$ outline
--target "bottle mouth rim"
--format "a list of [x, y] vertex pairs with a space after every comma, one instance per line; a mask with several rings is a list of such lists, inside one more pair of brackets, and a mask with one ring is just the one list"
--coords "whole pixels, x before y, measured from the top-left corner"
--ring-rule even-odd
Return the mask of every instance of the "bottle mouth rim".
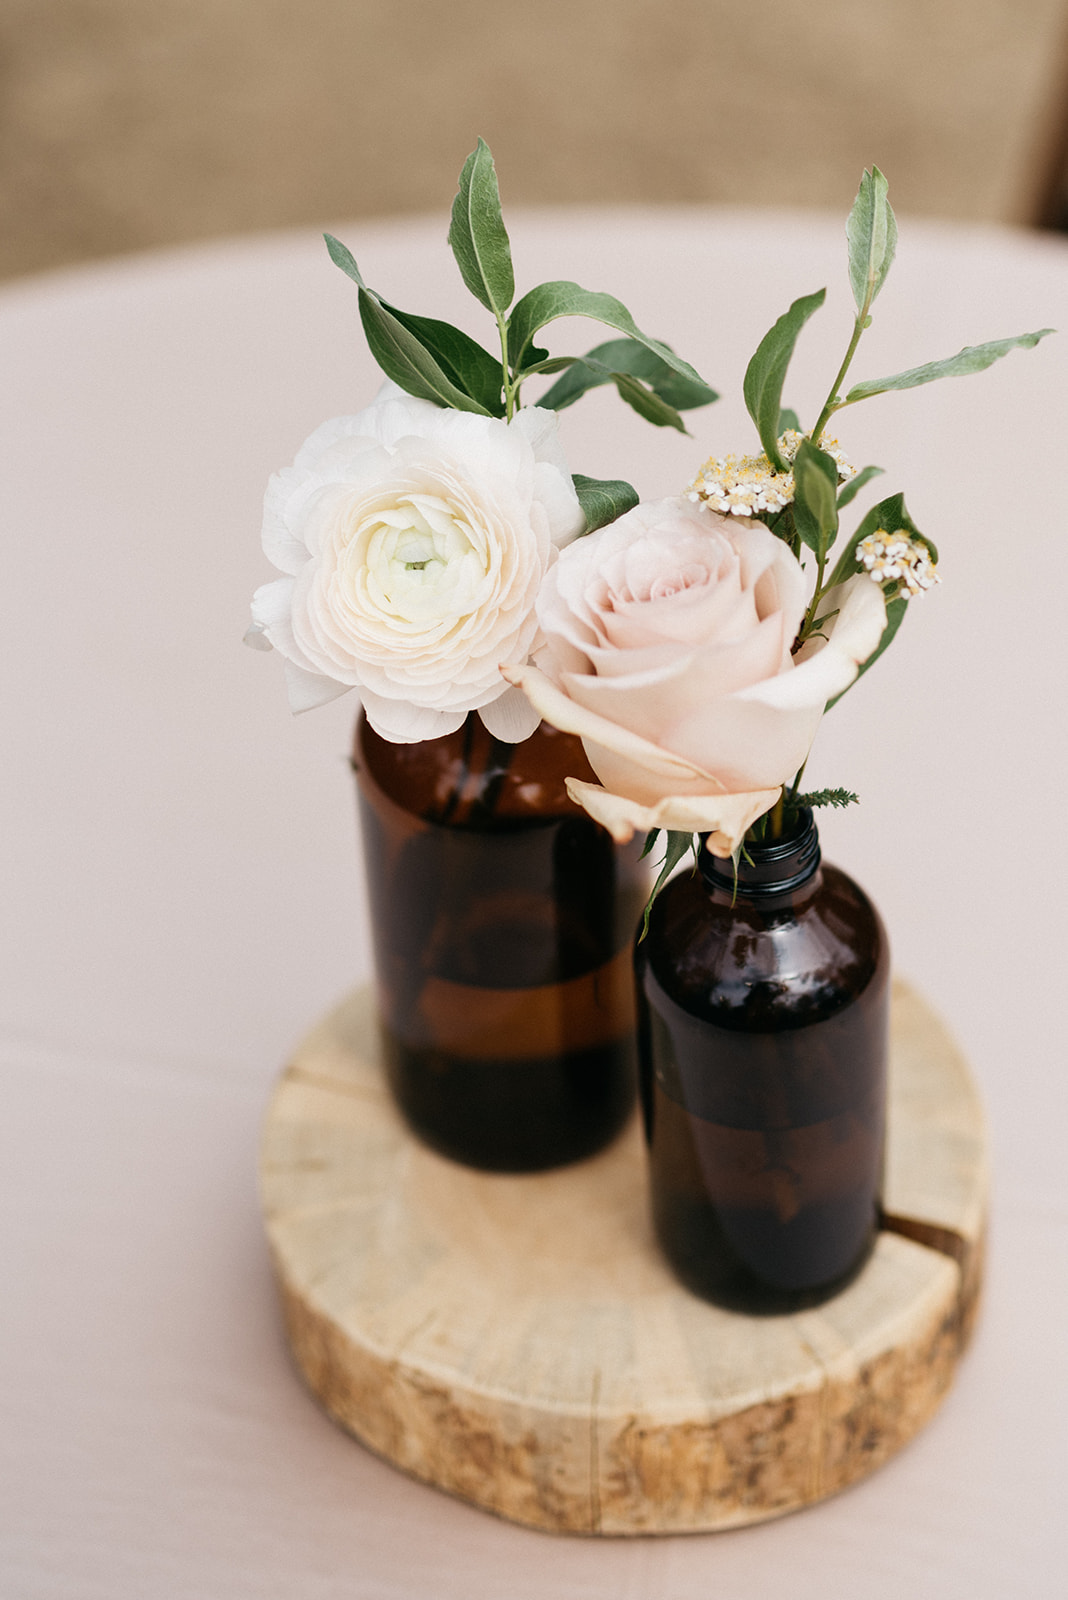
[[789, 893], [811, 878], [820, 864], [821, 858], [818, 830], [810, 807], [799, 809], [794, 827], [788, 835], [772, 841], [748, 844], [736, 867], [730, 858], [724, 859], [712, 855], [704, 845], [704, 835], [698, 857], [699, 870], [706, 886], [742, 892], [748, 897], [764, 897]]

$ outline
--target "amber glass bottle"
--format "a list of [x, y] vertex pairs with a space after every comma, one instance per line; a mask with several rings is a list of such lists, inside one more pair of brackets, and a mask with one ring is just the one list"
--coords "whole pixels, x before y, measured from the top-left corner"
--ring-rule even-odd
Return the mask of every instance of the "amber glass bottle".
[[650, 1155], [653, 1218], [661, 1245], [682, 1282], [709, 1301], [752, 1313], [785, 1311], [825, 1299], [860, 1270], [875, 1240], [880, 1195], [885, 1121], [889, 954], [883, 922], [862, 890], [844, 873], [821, 862], [817, 831], [810, 811], [803, 811], [788, 838], [746, 847], [752, 862], [740, 861], [736, 886], [732, 865], [701, 850], [698, 870], [670, 881], [653, 905], [647, 938], [636, 946], [642, 1091]]
[[469, 1165], [501, 1171], [537, 1170], [570, 1162], [599, 1150], [620, 1130], [633, 1105], [636, 1083], [631, 942], [646, 890], [645, 870], [567, 797], [565, 776], [594, 779], [578, 741], [544, 724], [519, 746], [496, 741], [475, 713], [451, 736], [403, 746], [385, 742], [360, 717], [354, 751], [372, 919], [380, 1016], [391, 1086], [412, 1128], [435, 1149]]

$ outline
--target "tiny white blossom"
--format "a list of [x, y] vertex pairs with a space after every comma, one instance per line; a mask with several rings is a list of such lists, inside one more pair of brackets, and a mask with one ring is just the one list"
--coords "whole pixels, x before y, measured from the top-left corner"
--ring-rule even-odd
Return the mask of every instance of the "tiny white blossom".
[[[702, 502], [721, 515], [752, 516], [762, 512], [776, 514], [792, 502], [795, 490], [793, 472], [776, 472], [765, 453], [751, 456], [730, 455], [707, 459], [687, 491], [687, 498], [695, 502]], [[848, 462], [837, 447], [837, 440], [824, 441], [821, 446], [835, 461], [840, 482], [855, 476], [857, 469]], [[795, 430], [787, 430], [778, 441], [778, 448], [784, 460], [792, 462], [805, 435]]]
[[882, 529], [878, 529], [859, 542], [856, 552], [858, 563], [877, 584], [899, 582], [910, 597], [919, 596], [942, 581], [926, 545], [899, 532], [893, 535]]

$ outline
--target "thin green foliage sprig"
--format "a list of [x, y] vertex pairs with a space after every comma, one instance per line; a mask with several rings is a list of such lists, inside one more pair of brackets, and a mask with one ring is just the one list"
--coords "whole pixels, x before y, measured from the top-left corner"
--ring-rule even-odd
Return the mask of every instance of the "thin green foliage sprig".
[[[865, 171], [846, 225], [848, 275], [856, 312], [847, 347], [814, 425], [806, 432], [796, 412], [783, 406], [783, 392], [798, 340], [807, 323], [826, 303], [826, 288], [795, 299], [761, 339], [745, 371], [742, 394], [762, 447], [762, 456], [708, 461], [689, 491], [692, 499], [705, 499], [718, 510], [745, 511], [785, 542], [799, 561], [815, 560], [813, 590], [791, 650], [795, 656], [810, 642], [823, 637], [840, 611], [835, 591], [865, 570], [882, 585], [887, 620], [877, 647], [860, 666], [850, 688], [883, 656], [902, 624], [911, 598], [936, 582], [937, 547], [915, 523], [900, 491], [882, 499], [865, 514], [851, 536], [841, 537], [840, 515], [883, 469], [873, 464], [854, 472], [837, 454], [837, 440], [824, 444], [824, 432], [836, 413], [880, 394], [914, 388], [945, 378], [981, 372], [1015, 349], [1031, 349], [1055, 330], [1048, 328], [966, 347], [953, 355], [846, 387], [848, 375], [895, 257], [898, 231], [884, 174], [875, 166]], [[803, 766], [772, 808], [753, 824], [745, 836], [752, 844], [776, 839], [792, 828], [800, 808], [857, 804], [858, 796], [845, 788], [799, 792]]]
[[789, 798], [791, 806], [797, 809], [808, 808], [814, 809], [824, 807], [845, 808], [852, 804], [859, 804], [859, 795], [844, 788], [824, 788], [818, 790], [795, 794], [791, 794]]
[[660, 889], [670, 875], [689, 852], [693, 852], [695, 869], [700, 845], [700, 836], [691, 832], [653, 829], [647, 836], [639, 859], [643, 859], [650, 854], [661, 831], [666, 835], [665, 854], [659, 866], [658, 874], [648, 896], [644, 910], [639, 939], [643, 941], [648, 932], [649, 919], [653, 902]]
[[[482, 138], [463, 166], [447, 237], [465, 285], [495, 320], [499, 350], [494, 353], [453, 325], [400, 311], [366, 283], [351, 251], [331, 234], [324, 235], [331, 258], [358, 286], [360, 315], [370, 349], [383, 372], [409, 394], [440, 406], [510, 420], [521, 403], [521, 387], [532, 377], [564, 374], [536, 403], [560, 411], [591, 389], [611, 382], [626, 403], [648, 422], [687, 431], [680, 412], [714, 402], [718, 394], [667, 344], [642, 332], [620, 300], [566, 280], [541, 283], [517, 300], [510, 242], [502, 215], [496, 169], [489, 147]], [[552, 356], [535, 341], [549, 324], [566, 317], [588, 317], [625, 336], [601, 344], [584, 355]], [[575, 477], [575, 488], [590, 531], [609, 523], [638, 503], [638, 494], [628, 482]]]

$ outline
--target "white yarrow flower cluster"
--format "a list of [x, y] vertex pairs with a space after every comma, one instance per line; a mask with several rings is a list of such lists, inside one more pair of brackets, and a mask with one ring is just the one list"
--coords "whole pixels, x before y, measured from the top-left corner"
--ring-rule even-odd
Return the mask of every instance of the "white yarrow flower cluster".
[[858, 563], [877, 584], [898, 582], [910, 597], [920, 596], [941, 581], [929, 550], [923, 542], [899, 533], [891, 534], [882, 529], [878, 529], [859, 542], [856, 552]]
[[[792, 472], [776, 473], [766, 454], [751, 456], [728, 455], [706, 461], [686, 493], [690, 501], [705, 504], [720, 514], [750, 517], [762, 512], [774, 514], [785, 508], [794, 499], [794, 480]], [[820, 447], [836, 462], [840, 483], [854, 476], [857, 469], [845, 459], [835, 440], [821, 442]], [[798, 430], [787, 430], [777, 441], [780, 454], [788, 462], [792, 462], [804, 437]]]

